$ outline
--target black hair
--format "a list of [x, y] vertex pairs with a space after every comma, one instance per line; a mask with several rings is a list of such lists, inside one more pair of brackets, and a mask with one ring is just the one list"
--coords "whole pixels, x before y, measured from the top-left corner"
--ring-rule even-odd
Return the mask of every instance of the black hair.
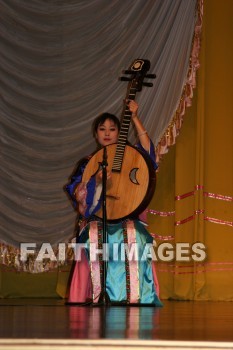
[[100, 115], [94, 120], [92, 129], [93, 131], [93, 136], [95, 137], [97, 130], [100, 125], [103, 125], [106, 120], [109, 119], [117, 126], [118, 130], [120, 130], [120, 122], [118, 118], [114, 115], [106, 112]]

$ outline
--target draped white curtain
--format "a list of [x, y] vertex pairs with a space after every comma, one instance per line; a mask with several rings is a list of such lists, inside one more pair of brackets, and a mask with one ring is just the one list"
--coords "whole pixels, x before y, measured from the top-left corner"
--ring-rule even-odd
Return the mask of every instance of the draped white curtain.
[[[123, 69], [127, 69], [135, 58], [149, 59], [151, 63], [150, 73], [156, 74], [152, 89], [146, 87], [137, 95], [140, 116], [153, 141], [157, 145], [171, 121], [178, 106], [187, 78], [197, 16], [198, 0], [94, 0], [90, 1], [70, 0], [0, 0], [0, 67], [1, 171], [0, 175], [1, 215], [0, 242], [17, 247], [20, 242], [50, 243], [67, 242], [73, 235], [76, 215], [63, 189], [78, 160], [95, 149], [95, 144], [91, 132], [91, 123], [96, 116], [106, 111], [120, 116], [128, 83], [118, 81]], [[129, 139], [134, 142], [132, 130]]]

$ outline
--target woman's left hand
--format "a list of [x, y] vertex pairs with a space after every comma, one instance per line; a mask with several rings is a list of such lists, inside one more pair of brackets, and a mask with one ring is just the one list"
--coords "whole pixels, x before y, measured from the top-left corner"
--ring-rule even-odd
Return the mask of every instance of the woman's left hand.
[[127, 100], [127, 104], [129, 109], [132, 114], [132, 118], [133, 118], [137, 117], [138, 107], [138, 105], [136, 101], [132, 100]]

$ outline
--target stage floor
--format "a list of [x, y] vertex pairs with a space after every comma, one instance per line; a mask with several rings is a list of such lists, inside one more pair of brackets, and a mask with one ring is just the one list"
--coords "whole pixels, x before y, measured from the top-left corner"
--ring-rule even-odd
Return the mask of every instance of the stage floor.
[[[111, 348], [109, 341], [113, 340], [112, 344], [118, 344], [117, 349], [124, 340], [123, 349], [127, 348], [126, 344], [139, 348], [140, 341], [144, 341], [143, 349], [161, 345], [165, 341], [178, 347], [179, 343], [183, 349], [188, 344], [196, 345], [201, 344], [209, 348], [233, 348], [233, 302], [207, 302], [201, 301], [197, 302], [187, 301], [162, 301], [165, 305], [161, 308], [130, 306], [96, 306], [71, 306], [65, 305], [65, 300], [55, 299], [0, 299], [0, 349], [16, 349], [24, 342], [22, 348], [29, 349], [33, 339], [36, 349], [35, 338], [41, 347], [44, 339], [47, 345], [53, 343], [52, 348], [61, 349], [58, 345], [63, 343], [72, 344], [72, 348], [86, 348], [88, 344], [93, 346], [97, 344], [99, 348]], [[80, 347], [74, 347], [83, 342], [87, 342], [86, 346]], [[216, 346], [207, 346], [208, 342], [215, 342]], [[12, 347], [14, 342], [18, 347]]]

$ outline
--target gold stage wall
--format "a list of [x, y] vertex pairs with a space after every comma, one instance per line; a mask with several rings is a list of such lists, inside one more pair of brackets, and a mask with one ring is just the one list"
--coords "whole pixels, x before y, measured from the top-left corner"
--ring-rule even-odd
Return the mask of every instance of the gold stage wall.
[[200, 63], [197, 85], [191, 108], [187, 110], [184, 119], [184, 123], [176, 143], [164, 157], [161, 163], [158, 177], [156, 193], [150, 206], [153, 210], [149, 213], [150, 231], [154, 233], [158, 244], [166, 242], [174, 245], [179, 242], [203, 242], [206, 248], [206, 258], [204, 262], [158, 262], [157, 267], [162, 298], [201, 300], [233, 300], [233, 210], [232, 206], [233, 186], [233, 105], [232, 101], [233, 87], [233, 72], [232, 68], [233, 56], [233, 23], [231, 17], [233, 10], [233, 1], [205, 0], [204, 5], [203, 30], [202, 37]]

